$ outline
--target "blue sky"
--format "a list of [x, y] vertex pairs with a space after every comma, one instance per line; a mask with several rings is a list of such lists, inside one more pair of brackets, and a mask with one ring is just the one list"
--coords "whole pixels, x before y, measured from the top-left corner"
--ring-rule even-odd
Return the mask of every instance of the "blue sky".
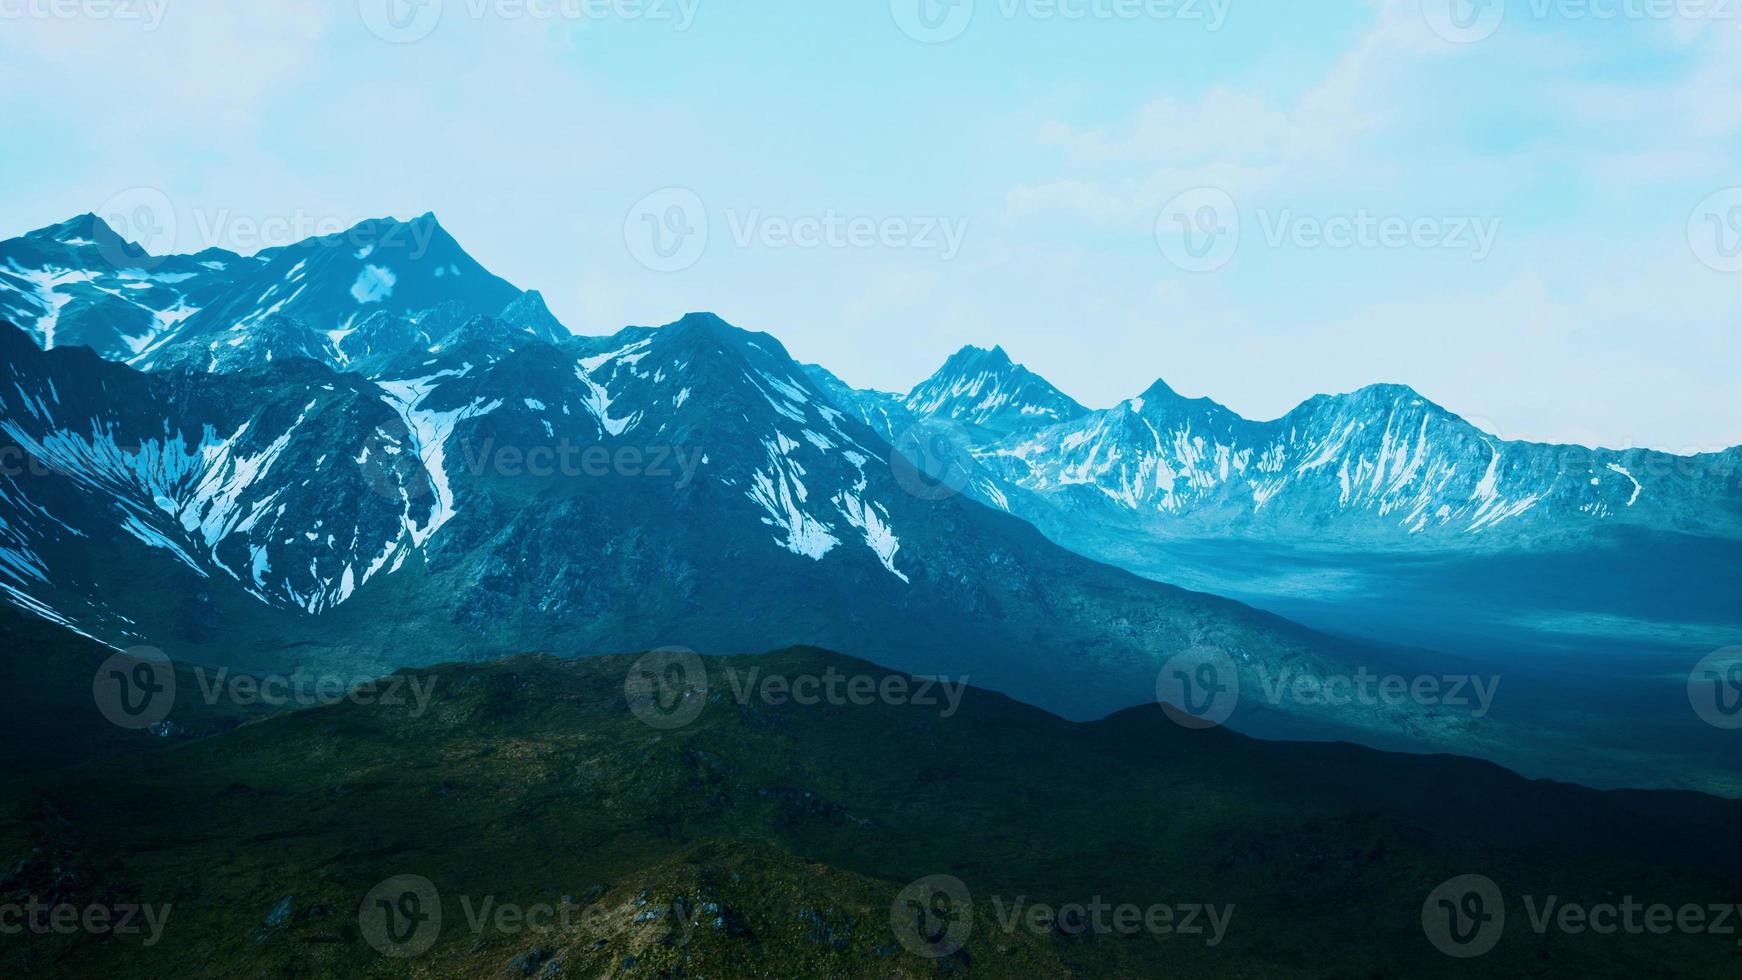
[[[171, 203], [177, 250], [269, 245], [379, 215], [433, 212], [485, 266], [544, 294], [576, 332], [602, 333], [703, 308], [781, 337], [798, 358], [823, 362], [857, 385], [905, 390], [964, 343], [999, 344], [1086, 404], [1109, 405], [1163, 378], [1186, 395], [1209, 395], [1252, 417], [1274, 417], [1311, 394], [1400, 381], [1506, 437], [1694, 451], [1742, 443], [1742, 351], [1742, 9], [1663, 17], [1645, 0], [1350, 0], [958, 0], [917, 21], [924, 0], [422, 0], [283, 0], [265, 5], [158, 0], [0, 0], [0, 83], [9, 92], [6, 151], [0, 160], [0, 233], [17, 233], [150, 191]], [[691, 235], [673, 258], [648, 253], [646, 237], [676, 203]], [[1182, 236], [1193, 226], [1223, 233], [1207, 253]], [[834, 221], [840, 234], [807, 247], [791, 241]]]

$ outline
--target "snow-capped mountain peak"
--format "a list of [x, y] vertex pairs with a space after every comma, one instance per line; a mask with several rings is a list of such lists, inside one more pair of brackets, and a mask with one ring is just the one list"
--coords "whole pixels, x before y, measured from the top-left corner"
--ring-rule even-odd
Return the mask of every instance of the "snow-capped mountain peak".
[[222, 288], [226, 272], [243, 261], [232, 253], [213, 248], [194, 256], [155, 256], [119, 235], [102, 217], [87, 213], [0, 243], [0, 318], [19, 325], [45, 350], [59, 346], [88, 346], [113, 359], [133, 356], [189, 317]]
[[[905, 398], [852, 390], [819, 368], [811, 376], [893, 443], [910, 427], [941, 418], [958, 424], [933, 431], [959, 442], [961, 455], [982, 470], [965, 489], [981, 501], [1022, 516], [1094, 554], [1100, 526], [1133, 524], [1160, 538], [1226, 535], [1291, 538], [1321, 546], [1331, 537], [1372, 546], [1494, 547], [1543, 534], [1579, 537], [1605, 521], [1726, 535], [1742, 531], [1735, 507], [1712, 496], [1733, 491], [1742, 451], [1687, 458], [1641, 450], [1621, 452], [1510, 442], [1489, 434], [1406, 385], [1383, 382], [1342, 394], [1314, 396], [1274, 421], [1251, 421], [1208, 397], [1187, 398], [1163, 380], [1106, 410], [1085, 410], [996, 349], [967, 348]], [[1060, 405], [1055, 413], [1033, 406]]]
[[909, 392], [903, 406], [919, 418], [942, 418], [1002, 435], [1038, 424], [1056, 423], [1080, 416], [1086, 409], [1038, 375], [1011, 360], [1001, 346], [986, 349], [969, 346], [955, 353], [936, 373]]

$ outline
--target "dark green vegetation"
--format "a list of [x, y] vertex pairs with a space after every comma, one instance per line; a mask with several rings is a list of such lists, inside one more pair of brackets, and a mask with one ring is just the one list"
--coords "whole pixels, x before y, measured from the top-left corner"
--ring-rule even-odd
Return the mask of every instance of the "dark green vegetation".
[[[428, 711], [348, 702], [279, 715], [194, 741], [156, 740], [142, 751], [18, 777], [0, 787], [0, 901], [170, 905], [162, 942], [146, 949], [139, 938], [0, 935], [0, 973], [10, 976], [194, 977], [397, 976], [864, 977], [1737, 976], [1742, 954], [1734, 936], [1537, 935], [1524, 901], [1710, 903], [1742, 901], [1742, 804], [1692, 794], [1596, 791], [1523, 779], [1488, 764], [1446, 757], [1394, 756], [1344, 745], [1285, 745], [1175, 727], [1156, 709], [1135, 709], [1095, 724], [1075, 724], [972, 688], [950, 718], [940, 705], [775, 704], [736, 696], [745, 674], [887, 676], [880, 668], [817, 650], [791, 650], [762, 657], [710, 659], [698, 718], [683, 728], [655, 729], [633, 714], [623, 686], [635, 659], [526, 657], [422, 671], [437, 684]], [[1085, 904], [1098, 898], [1112, 904], [1234, 906], [1225, 936], [1036, 933], [999, 924], [1014, 903]], [[1421, 930], [1422, 903], [1437, 884], [1463, 873], [1492, 877], [1508, 904], [1505, 937], [1486, 957], [1458, 962], [1434, 950]], [[426, 877], [439, 893], [443, 922], [433, 947], [411, 959], [386, 959], [366, 942], [357, 911], [374, 886], [400, 874]], [[932, 961], [906, 950], [891, 922], [891, 906], [907, 883], [933, 874], [958, 877], [971, 892], [972, 929], [959, 953]], [[568, 929], [531, 932], [470, 924], [485, 904], [567, 909]], [[29, 651], [36, 660], [92, 655], [73, 637]], [[13, 703], [38, 693], [14, 676]]]
[[[72, 635], [60, 627], [10, 608], [0, 608], [0, 645], [7, 653], [0, 657], [0, 687], [11, 693], [0, 713], [0, 744], [6, 745], [5, 776], [10, 777], [108, 757], [141, 755], [171, 744], [218, 734], [272, 711], [223, 699], [213, 704], [194, 696], [180, 698], [172, 719], [153, 733], [128, 730], [106, 723], [93, 701], [93, 675], [115, 651]], [[199, 683], [191, 670], [183, 665], [177, 671], [179, 689], [195, 693]]]

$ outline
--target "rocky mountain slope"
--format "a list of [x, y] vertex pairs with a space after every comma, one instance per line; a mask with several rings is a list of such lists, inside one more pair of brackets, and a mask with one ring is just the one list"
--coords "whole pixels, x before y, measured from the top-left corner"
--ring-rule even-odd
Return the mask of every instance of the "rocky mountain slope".
[[[40, 351], [19, 330], [0, 331], [6, 354], [0, 397], [0, 450], [24, 464], [0, 476], [0, 585], [17, 604], [118, 646], [146, 641], [192, 661], [230, 663], [245, 649], [253, 667], [282, 668], [286, 660], [386, 667], [524, 648], [593, 653], [677, 643], [712, 651], [764, 649], [795, 641], [829, 643], [918, 672], [965, 674], [1012, 695], [1084, 718], [1154, 698], [1160, 666], [1195, 646], [1227, 650], [1242, 669], [1349, 673], [1350, 658], [1382, 655], [1334, 641], [1235, 603], [1152, 583], [1070, 554], [1019, 521], [957, 496], [930, 494], [870, 430], [833, 408], [775, 340], [699, 314], [669, 326], [552, 346], [485, 316], [469, 320], [461, 334], [490, 338], [487, 360], [467, 346], [415, 351], [402, 377], [372, 379], [295, 357], [237, 373], [141, 372], [77, 349]], [[1378, 739], [1450, 738], [1465, 725], [1387, 705], [1346, 713], [1286, 704], [1324, 730]], [[1252, 705], [1252, 724], [1265, 724], [1266, 707]]]

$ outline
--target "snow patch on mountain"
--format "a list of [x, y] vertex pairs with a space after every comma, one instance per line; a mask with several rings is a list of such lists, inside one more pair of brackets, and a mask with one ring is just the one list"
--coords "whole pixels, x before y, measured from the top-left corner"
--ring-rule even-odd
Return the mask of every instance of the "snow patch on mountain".
[[899, 539], [888, 523], [888, 514], [881, 504], [867, 504], [854, 494], [843, 493], [835, 495], [834, 502], [849, 524], [863, 533], [865, 543], [876, 555], [885, 568], [905, 583], [910, 583], [909, 577], [895, 567], [894, 558], [901, 545]]
[[61, 312], [75, 297], [62, 287], [80, 283], [89, 283], [97, 277], [96, 272], [86, 270], [53, 268], [33, 269], [20, 268], [14, 259], [7, 267], [12, 274], [25, 281], [33, 289], [35, 301], [42, 311], [33, 328], [40, 344], [45, 350], [53, 349], [56, 343], [56, 332]]
[[458, 423], [492, 413], [503, 405], [503, 399], [487, 400], [479, 396], [461, 407], [440, 411], [430, 410], [423, 407], [443, 377], [465, 376], [472, 366], [467, 364], [463, 368], [417, 379], [378, 383], [387, 394], [382, 399], [397, 412], [411, 434], [412, 448], [429, 478], [434, 497], [422, 522], [415, 517], [416, 506], [410, 493], [401, 488], [405, 506], [404, 527], [415, 548], [420, 548], [456, 514], [454, 495], [445, 464], [446, 444]]
[[799, 444], [777, 432], [776, 439], [762, 440], [768, 464], [752, 473], [752, 484], [746, 495], [765, 510], [764, 523], [785, 533], [775, 539], [780, 546], [795, 554], [819, 560], [840, 543], [830, 527], [804, 510], [810, 492], [803, 481], [804, 467], [789, 455]]

